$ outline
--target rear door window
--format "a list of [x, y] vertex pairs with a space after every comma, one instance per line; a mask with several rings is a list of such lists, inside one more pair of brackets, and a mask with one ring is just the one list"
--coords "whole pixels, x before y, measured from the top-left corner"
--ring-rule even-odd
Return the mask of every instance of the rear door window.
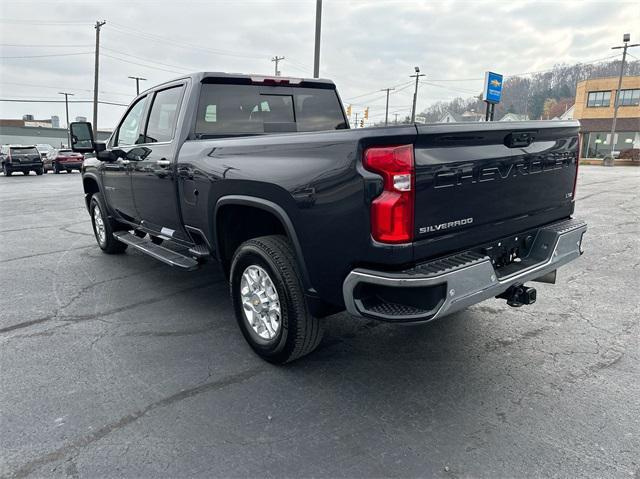
[[173, 139], [176, 127], [177, 117], [179, 111], [184, 89], [184, 84], [164, 90], [159, 91], [155, 94], [150, 112], [144, 139], [144, 143], [164, 142], [168, 142]]

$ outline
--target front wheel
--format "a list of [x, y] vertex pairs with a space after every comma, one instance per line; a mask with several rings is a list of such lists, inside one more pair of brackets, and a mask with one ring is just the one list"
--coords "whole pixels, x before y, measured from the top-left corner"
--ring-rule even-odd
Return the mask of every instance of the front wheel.
[[43, 174], [43, 168], [39, 168], [35, 170], [36, 174], [37, 175], [39, 176]]
[[89, 211], [91, 216], [92, 224], [96, 240], [100, 248], [107, 254], [116, 254], [124, 252], [128, 245], [115, 239], [113, 235], [114, 230], [114, 222], [109, 218], [103, 198], [100, 193], [95, 193], [91, 199]]
[[284, 236], [263, 236], [244, 242], [235, 253], [232, 261], [230, 286], [233, 305], [238, 324], [245, 338], [254, 351], [265, 360], [274, 363], [286, 363], [299, 358], [313, 351], [322, 339], [322, 322], [310, 314], [304, 296], [300, 273], [295, 253], [290, 243]]

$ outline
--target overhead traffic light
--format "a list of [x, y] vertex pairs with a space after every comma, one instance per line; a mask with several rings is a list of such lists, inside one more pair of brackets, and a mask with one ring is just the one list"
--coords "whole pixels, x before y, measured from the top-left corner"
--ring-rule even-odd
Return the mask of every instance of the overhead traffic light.
[[361, 119], [360, 122], [360, 128], [363, 128], [364, 126], [364, 119]]
[[347, 115], [349, 118], [352, 114], [352, 106], [350, 105], [348, 105], [347, 110]]
[[368, 119], [369, 117], [369, 107], [366, 107], [364, 110], [364, 119]]

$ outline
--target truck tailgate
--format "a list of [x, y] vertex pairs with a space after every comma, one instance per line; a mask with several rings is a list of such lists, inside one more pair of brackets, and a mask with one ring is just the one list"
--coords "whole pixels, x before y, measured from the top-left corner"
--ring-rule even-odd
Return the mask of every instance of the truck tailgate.
[[473, 246], [570, 216], [573, 211], [573, 191], [577, 173], [579, 124], [575, 122], [547, 121], [548, 122], [502, 122], [419, 126], [415, 147], [415, 232], [414, 255], [415, 259], [446, 253]]

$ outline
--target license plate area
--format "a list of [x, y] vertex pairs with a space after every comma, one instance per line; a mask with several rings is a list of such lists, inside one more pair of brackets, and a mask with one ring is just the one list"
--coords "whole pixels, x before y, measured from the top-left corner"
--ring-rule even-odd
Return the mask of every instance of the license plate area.
[[494, 268], [499, 277], [507, 276], [518, 270], [528, 266], [530, 262], [528, 260], [538, 229], [533, 229], [528, 231], [504, 237], [499, 239], [482, 245], [475, 250], [479, 253], [489, 257]]

